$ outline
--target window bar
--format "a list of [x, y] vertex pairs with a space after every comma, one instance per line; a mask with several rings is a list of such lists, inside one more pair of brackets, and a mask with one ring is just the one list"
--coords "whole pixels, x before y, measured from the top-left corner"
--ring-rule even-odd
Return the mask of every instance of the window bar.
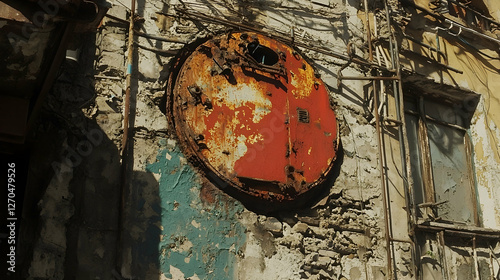
[[[423, 96], [420, 96], [418, 101], [419, 111], [419, 123], [418, 132], [421, 140], [420, 143], [420, 147], [422, 155], [422, 176], [424, 188], [424, 196], [425, 202], [435, 203], [435, 199], [433, 175], [431, 160], [430, 155], [430, 149], [427, 131], [427, 126], [424, 109], [424, 105]], [[434, 209], [430, 208], [426, 208], [427, 213], [426, 214], [430, 215], [434, 215]]]
[[499, 27], [500, 27], [500, 23], [497, 22], [493, 19], [486, 16], [470, 7], [466, 5], [455, 0], [447, 0], [450, 2], [468, 10], [485, 20]]
[[440, 246], [439, 253], [442, 263], [442, 268], [443, 278], [447, 280], [450, 280], [451, 278], [449, 274], [449, 272], [447, 263], [446, 258], [446, 247], [444, 237], [444, 232], [442, 231], [440, 231], [436, 233], [437, 240]]
[[[493, 261], [494, 257], [495, 259], [500, 266], [500, 263], [494, 254], [494, 251], [490, 244], [489, 246], [490, 252], [489, 250], [490, 256], [490, 264], [491, 280], [495, 280], [496, 278], [494, 268], [494, 263]], [[499, 273], [500, 275], [500, 270]]]
[[475, 278], [476, 280], [480, 280], [479, 276], [479, 270], [477, 258], [476, 243], [476, 236], [473, 236], [472, 241], [473, 258], [474, 264], [475, 274]]

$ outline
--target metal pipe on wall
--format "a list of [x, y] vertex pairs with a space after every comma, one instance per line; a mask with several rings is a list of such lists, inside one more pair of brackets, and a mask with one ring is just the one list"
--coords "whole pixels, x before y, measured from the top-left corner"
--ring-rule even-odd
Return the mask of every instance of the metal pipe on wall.
[[[389, 209], [389, 195], [388, 191], [387, 186], [384, 179], [382, 177], [382, 191], [383, 197], [384, 219], [386, 229], [385, 231], [387, 258], [387, 269], [388, 279], [394, 279], [393, 263], [392, 259], [391, 222], [391, 217]], [[390, 18], [389, 8], [387, 0], [385, 0], [384, 3], [385, 8], [387, 25], [388, 29], [391, 34], [390, 40], [389, 40], [392, 68], [398, 71], [398, 69], [395, 69], [393, 40], [392, 36]], [[379, 154], [382, 158], [382, 136], [379, 132], [378, 135]], [[380, 125], [379, 122], [378, 110], [375, 110], [376, 114], [377, 125]], [[375, 108], [379, 107], [378, 106], [378, 97], [375, 101]], [[393, 81], [394, 91], [396, 88], [396, 80]], [[383, 162], [381, 157], [380, 163], [382, 169], [383, 167]], [[382, 175], [385, 170], [381, 169], [381, 175]]]
[[[402, 172], [401, 173], [404, 187], [405, 199], [405, 203], [407, 207], [407, 216], [409, 229], [413, 228], [414, 220], [413, 204], [411, 202], [411, 193], [409, 181], [411, 172], [410, 167], [407, 163], [410, 162], [409, 153], [406, 153], [406, 147], [408, 147], [408, 141], [406, 131], [404, 113], [403, 90], [401, 77], [401, 66], [399, 58], [399, 49], [391, 27], [389, 7], [387, 0], [384, 2], [387, 21], [387, 26], [391, 33], [389, 41], [389, 54], [390, 52], [392, 66], [396, 72], [396, 76], [400, 78], [399, 80], [393, 80], [393, 86], [396, 111], [396, 119], [400, 124], [398, 131], [398, 136], [400, 151]], [[391, 220], [390, 205], [388, 185], [383, 187], [388, 199], [385, 202], [388, 213], [387, 214], [388, 219], [387, 223], [389, 224]], [[388, 241], [388, 256], [392, 250], [392, 243]], [[394, 268], [390, 258], [387, 266], [391, 265], [391, 270]], [[389, 238], [391, 235], [391, 228], [388, 228]], [[414, 246], [412, 244], [412, 251], [415, 252]], [[393, 271], [390, 271], [393, 278]]]
[[[492, 37], [479, 32], [455, 22], [448, 19], [445, 19], [445, 22], [449, 23], [451, 26], [452, 24], [451, 28], [454, 26], [458, 27], [460, 31], [459, 32], [460, 34], [462, 30], [464, 30], [470, 33], [483, 38], [497, 43], [498, 44], [500, 44], [500, 40], [496, 39]], [[457, 36], [459, 35], [458, 33]]]
[[492, 41], [497, 42], [495, 43], [500, 44], [500, 40], [494, 38], [485, 34], [476, 31], [472, 29], [450, 20], [447, 18], [439, 14], [434, 13], [423, 7], [408, 0], [403, 0], [402, 2], [411, 6], [435, 18], [436, 19], [442, 20], [452, 25], [455, 25], [461, 29], [483, 38]]
[[387, 267], [388, 279], [393, 279], [392, 261], [391, 248], [391, 242], [392, 238], [390, 232], [390, 220], [387, 202], [388, 198], [387, 190], [385, 180], [384, 156], [382, 145], [382, 132], [380, 124], [380, 117], [377, 109], [379, 105], [378, 97], [378, 93], [376, 89], [376, 82], [374, 79], [372, 83], [373, 88], [375, 120], [377, 136], [378, 150], [379, 158], [380, 156], [379, 163], [380, 174], [382, 189], [382, 194], [384, 214], [384, 221], [386, 229], [385, 232], [387, 256]]
[[459, 2], [455, 0], [448, 0], [448, 1], [461, 7], [469, 10], [475, 14], [482, 18], [499, 27], [500, 27], [500, 23], [496, 22], [494, 19], [490, 18], [475, 10], [463, 3]]
[[473, 255], [474, 266], [475, 274], [475, 280], [480, 280], [479, 268], [477, 256], [476, 243], [476, 236], [473, 236], [472, 240], [473, 246], [472, 245]]
[[132, 63], [133, 63], [134, 43], [134, 28], [135, 6], [135, 0], [132, 0], [129, 23], [128, 46], [127, 66], [126, 71], [126, 89], [125, 94], [124, 113], [123, 134], [121, 152], [123, 156], [125, 150], [128, 144], [129, 128], [130, 101], [131, 81], [131, 76], [133, 68]]
[[[403, 33], [404, 38], [405, 38], [417, 44], [427, 48], [432, 51], [435, 51], [438, 55], [438, 60], [440, 55], [443, 59], [444, 59], [446, 64], [448, 64], [448, 60], [445, 54], [440, 50], [422, 42], [408, 35]], [[439, 40], [437, 43], [438, 47], [439, 45]]]
[[398, 80], [401, 78], [398, 76], [341, 76], [337, 79], [342, 80]]
[[123, 254], [120, 255], [123, 241], [124, 224], [125, 224], [124, 209], [126, 204], [125, 199], [125, 190], [127, 186], [127, 157], [129, 134], [130, 99], [131, 95], [131, 77], [133, 69], [132, 65], [135, 51], [134, 36], [134, 25], [136, 0], [132, 0], [131, 5], [129, 21], [128, 40], [127, 69], [126, 67], [126, 86], [124, 102], [124, 110], [123, 131], [120, 155], [121, 153], [121, 173], [119, 210], [118, 211], [118, 233], [116, 253], [116, 268], [120, 271]]
[[[409, 147], [408, 139], [406, 130], [404, 110], [404, 95], [401, 78], [402, 76], [401, 70], [402, 68], [399, 57], [399, 49], [397, 44], [394, 44], [391, 54], [393, 63], [396, 69], [397, 76], [401, 79], [393, 82], [394, 88], [397, 83], [397, 91], [395, 92], [396, 114], [397, 120], [400, 124], [398, 131], [398, 136], [400, 151], [403, 181], [405, 198], [405, 202], [407, 209], [408, 226], [411, 232], [416, 220], [416, 208], [412, 201], [413, 193], [411, 188], [412, 184], [411, 173], [411, 166], [407, 163], [411, 163], [410, 154], [406, 152], [406, 147]], [[412, 245], [412, 255], [415, 257], [416, 248], [415, 247], [416, 241]], [[414, 265], [414, 269], [417, 269], [415, 262], [413, 262]]]
[[372, 40], [371, 37], [371, 30], [369, 21], [368, 6], [368, 1], [366, 0], [364, 0], [364, 5], [365, 17], [367, 32], [367, 40], [369, 52], [369, 61], [372, 62], [373, 60]]

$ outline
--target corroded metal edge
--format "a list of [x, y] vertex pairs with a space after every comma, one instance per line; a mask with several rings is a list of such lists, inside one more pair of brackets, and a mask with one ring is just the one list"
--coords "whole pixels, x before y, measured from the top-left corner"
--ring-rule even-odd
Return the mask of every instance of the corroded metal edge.
[[[336, 153], [327, 168], [319, 178], [309, 185], [306, 190], [293, 197], [281, 194], [267, 193], [247, 188], [228, 179], [209, 163], [207, 159], [198, 155], [199, 147], [191, 136], [187, 134], [184, 124], [175, 116], [174, 101], [174, 88], [181, 69], [185, 62], [193, 52], [201, 45], [217, 36], [217, 35], [198, 40], [185, 46], [171, 62], [170, 72], [166, 87], [166, 112], [168, 123], [172, 127], [181, 149], [190, 163], [201, 172], [205, 174], [207, 179], [213, 184], [227, 193], [237, 198], [241, 198], [243, 203], [251, 208], [257, 208], [266, 212], [285, 209], [291, 207], [298, 207], [304, 204], [314, 202], [314, 197], [319, 193], [324, 191], [325, 183], [331, 179], [334, 167], [339, 163], [337, 159], [340, 148], [340, 134], [338, 121], [336, 123], [337, 131], [335, 146]], [[312, 67], [310, 60], [295, 48], [291, 47], [295, 51]], [[331, 99], [328, 88], [325, 86], [329, 99]]]

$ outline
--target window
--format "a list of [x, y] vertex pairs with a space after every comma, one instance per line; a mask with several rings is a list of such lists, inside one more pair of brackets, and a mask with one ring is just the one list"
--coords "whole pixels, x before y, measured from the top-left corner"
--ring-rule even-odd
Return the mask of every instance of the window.
[[479, 222], [472, 159], [472, 144], [469, 137], [468, 128], [471, 115], [478, 101], [463, 100], [457, 104], [447, 103], [442, 100], [438, 102], [428, 97], [419, 96], [405, 98], [405, 113], [408, 139], [411, 162], [411, 168], [414, 185], [414, 201], [417, 206], [417, 215], [421, 218], [434, 221], [459, 223], [477, 226]]
[[449, 7], [450, 15], [460, 18], [466, 22], [468, 26], [473, 27], [479, 28], [483, 30], [490, 31], [490, 22], [487, 18], [491, 18], [488, 13], [488, 10], [482, 1], [476, 0], [472, 2], [471, 1], [455, 0], [449, 0]]
[[488, 9], [483, 0], [438, 0], [432, 2], [435, 11], [444, 14], [448, 14], [463, 21], [463, 23], [469, 27], [476, 28], [486, 31], [491, 31], [491, 30], [499, 27], [498, 24], [492, 18], [488, 11]]

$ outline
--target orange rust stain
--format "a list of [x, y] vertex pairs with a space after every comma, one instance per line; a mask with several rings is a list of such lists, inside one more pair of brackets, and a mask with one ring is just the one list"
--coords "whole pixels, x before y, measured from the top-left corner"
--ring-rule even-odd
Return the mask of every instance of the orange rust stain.
[[216, 197], [215, 190], [214, 188], [209, 186], [208, 183], [204, 183], [206, 184], [203, 184], [201, 189], [200, 192], [200, 197], [201, 201], [206, 202], [212, 204], [216, 202]]
[[[292, 186], [293, 193], [299, 194], [305, 191], [328, 171], [336, 154], [337, 132], [336, 116], [330, 107], [329, 96], [326, 88], [322, 81], [315, 77], [313, 68], [291, 48], [281, 43], [258, 34], [248, 33], [246, 39], [239, 32], [215, 38], [199, 46], [193, 54], [187, 58], [180, 70], [174, 89], [174, 105], [176, 112], [177, 125], [183, 129], [182, 133], [196, 154], [212, 169], [237, 185], [241, 185], [238, 178], [251, 178], [259, 181]], [[273, 65], [260, 65], [252, 61], [245, 52], [244, 46], [258, 41], [259, 45], [272, 50], [280, 59]], [[268, 199], [272, 197], [284, 197], [279, 193], [258, 189], [251, 190], [252, 186], [246, 186], [254, 195]], [[302, 109], [304, 116], [298, 115]]]

